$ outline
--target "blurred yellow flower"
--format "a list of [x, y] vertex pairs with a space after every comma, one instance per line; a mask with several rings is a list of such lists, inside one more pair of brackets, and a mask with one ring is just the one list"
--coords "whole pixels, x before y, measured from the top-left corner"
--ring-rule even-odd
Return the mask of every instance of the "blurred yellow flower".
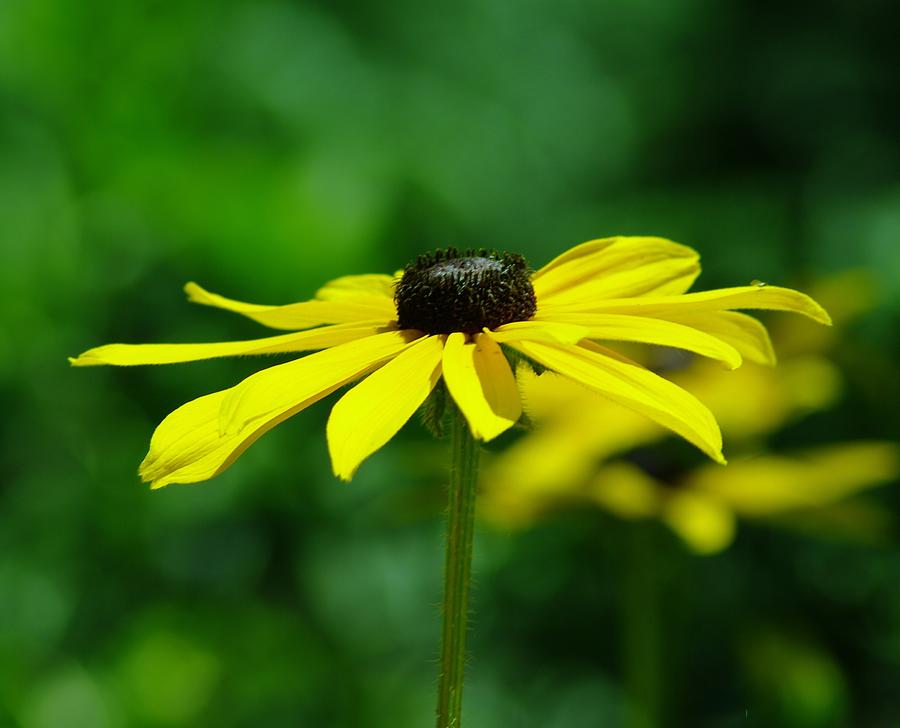
[[[737, 517], [765, 518], [823, 510], [866, 488], [894, 479], [900, 470], [900, 448], [895, 443], [877, 442], [840, 443], [789, 455], [766, 455], [757, 441], [802, 414], [831, 405], [841, 392], [841, 376], [837, 368], [823, 355], [834, 342], [835, 330], [793, 326], [787, 319], [772, 326], [778, 349], [786, 355], [777, 368], [751, 363], [734, 372], [725, 372], [702, 359], [667, 374], [670, 379], [708, 404], [731, 439], [743, 445], [744, 454], [732, 459], [728, 469], [707, 465], [670, 472], [662, 456], [648, 447], [666, 438], [666, 430], [552, 373], [539, 376], [524, 370], [517, 375], [528, 415], [538, 424], [535, 429], [494, 459], [484, 474], [483, 516], [504, 527], [525, 527], [546, 510], [567, 503], [593, 503], [625, 519], [660, 518], [696, 552], [714, 553], [728, 546], [734, 538]], [[870, 306], [872, 285], [858, 273], [848, 273], [819, 285], [815, 297], [827, 304], [839, 326]], [[857, 502], [853, 516], [871, 524], [879, 517]], [[670, 363], [679, 356], [663, 351], [658, 361]]]
[[478, 440], [490, 440], [512, 426], [521, 415], [520, 394], [502, 347], [604, 395], [682, 436], [718, 462], [723, 462], [719, 427], [709, 410], [684, 389], [596, 342], [600, 340], [648, 343], [680, 348], [738, 367], [744, 358], [764, 363], [775, 360], [766, 330], [758, 321], [732, 309], [768, 309], [797, 312], [821, 323], [830, 323], [828, 315], [812, 298], [792, 290], [762, 284], [687, 294], [700, 270], [698, 253], [687, 247], [654, 237], [612, 237], [577, 245], [531, 275], [522, 256], [484, 251], [440, 251], [419, 257], [397, 277], [385, 275], [349, 276], [330, 282], [312, 300], [281, 306], [242, 303], [208, 292], [192, 282], [186, 289], [191, 301], [239, 313], [267, 326], [294, 332], [250, 341], [204, 344], [108, 345], [89, 350], [71, 362], [77, 366], [175, 363], [226, 356], [324, 350], [296, 360], [264, 369], [231, 388], [195, 399], [170, 414], [157, 428], [139, 474], [156, 487], [207, 480], [226, 469], [250, 445], [272, 427], [350, 382], [363, 379], [336, 403], [328, 420], [327, 437], [335, 475], [348, 480], [363, 460], [391, 439], [442, 380]]
[[897, 445], [886, 442], [857, 442], [832, 445], [785, 456], [767, 455], [733, 460], [727, 469], [702, 465], [670, 483], [655, 478], [637, 465], [619, 461], [598, 468], [585, 488], [585, 496], [615, 514], [625, 518], [660, 518], [697, 553], [715, 553], [728, 546], [734, 538], [737, 517], [768, 518], [830, 506], [853, 494], [896, 477], [900, 460]]

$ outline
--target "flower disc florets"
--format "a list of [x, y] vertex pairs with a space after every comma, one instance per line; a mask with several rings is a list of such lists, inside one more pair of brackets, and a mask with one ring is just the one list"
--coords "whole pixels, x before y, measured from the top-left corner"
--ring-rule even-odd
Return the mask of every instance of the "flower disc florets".
[[452, 247], [420, 256], [405, 268], [402, 278], [397, 285], [394, 296], [400, 328], [416, 329], [429, 334], [478, 333], [485, 327], [492, 329], [507, 323], [531, 319], [536, 310], [536, 300], [527, 263], [521, 255], [479, 249], [460, 252]]

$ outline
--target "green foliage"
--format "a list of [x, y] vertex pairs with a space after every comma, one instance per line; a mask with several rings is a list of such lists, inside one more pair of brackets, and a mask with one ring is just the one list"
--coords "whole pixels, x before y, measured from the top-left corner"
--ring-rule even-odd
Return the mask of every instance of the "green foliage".
[[[790, 284], [846, 267], [866, 267], [879, 284], [882, 305], [849, 333], [838, 357], [848, 381], [844, 402], [783, 432], [771, 446], [870, 437], [899, 439], [897, 361], [900, 302], [900, 221], [897, 9], [886, 0], [851, 3], [705, 3], [694, 0], [407, 3], [15, 0], [0, 3], [0, 701], [0, 725], [21, 728], [159, 728], [165, 726], [391, 728], [428, 725], [433, 709], [446, 448], [415, 425], [372, 458], [349, 486], [331, 478], [323, 434], [329, 400], [267, 434], [226, 474], [206, 485], [147, 491], [134, 474], [155, 424], [185, 400], [230, 386], [273, 358], [122, 370], [69, 370], [65, 357], [104, 342], [227, 340], [263, 335], [249, 322], [185, 303], [180, 288], [190, 278], [232, 297], [272, 304], [303, 299], [329, 278], [350, 273], [392, 272], [431, 248], [486, 247], [521, 252], [535, 268], [577, 242], [608, 234], [660, 234], [694, 246], [704, 255], [704, 286], [743, 284], [753, 279]], [[756, 716], [774, 728], [895, 725], [900, 717], [900, 545], [863, 546], [747, 527], [729, 553], [705, 560], [690, 557], [660, 529], [655, 570], [662, 649], [659, 705], [668, 725], [741, 726]], [[519, 535], [478, 532], [466, 728], [504, 725], [579, 728], [625, 725], [632, 715], [622, 666], [626, 525], [595, 513], [570, 512]], [[879, 496], [888, 509], [898, 500], [891, 488]]]

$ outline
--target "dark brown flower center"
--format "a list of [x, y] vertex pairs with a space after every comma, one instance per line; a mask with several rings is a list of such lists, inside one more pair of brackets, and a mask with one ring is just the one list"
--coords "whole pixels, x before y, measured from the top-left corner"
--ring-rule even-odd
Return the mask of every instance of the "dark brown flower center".
[[446, 334], [455, 332], [478, 333], [485, 327], [492, 329], [506, 323], [531, 319], [536, 310], [536, 301], [526, 260], [520, 255], [483, 250], [460, 251], [448, 248], [423, 255], [406, 267], [395, 292], [395, 302], [400, 327], [419, 330], [429, 334]]

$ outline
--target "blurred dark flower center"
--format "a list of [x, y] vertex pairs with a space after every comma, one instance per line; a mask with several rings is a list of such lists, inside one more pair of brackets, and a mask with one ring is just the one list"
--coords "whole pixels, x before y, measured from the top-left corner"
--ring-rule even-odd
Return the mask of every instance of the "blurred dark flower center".
[[463, 251], [449, 248], [422, 255], [406, 267], [395, 292], [395, 301], [400, 328], [416, 329], [429, 334], [446, 334], [455, 332], [478, 333], [485, 327], [492, 329], [507, 323], [531, 319], [537, 308], [528, 265], [521, 255], [479, 249]]

